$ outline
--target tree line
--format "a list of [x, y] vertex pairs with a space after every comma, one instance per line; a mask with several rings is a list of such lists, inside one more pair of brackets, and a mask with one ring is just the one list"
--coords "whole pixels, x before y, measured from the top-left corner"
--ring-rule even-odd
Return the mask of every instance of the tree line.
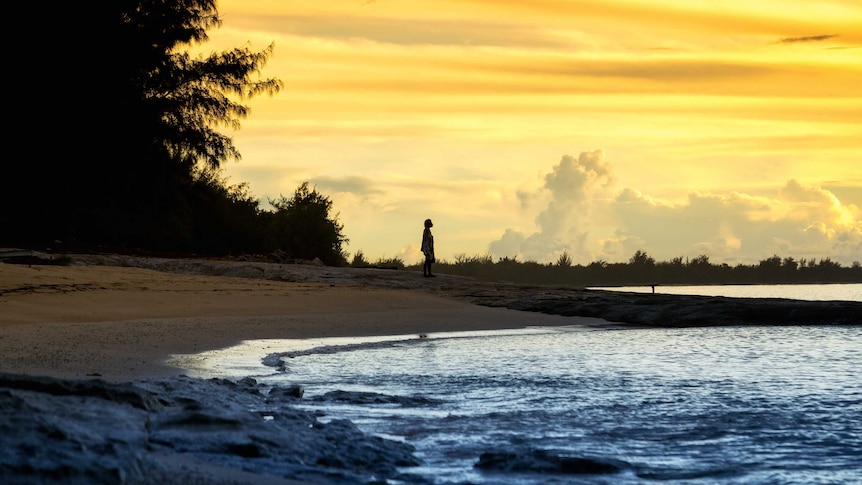
[[[490, 255], [478, 256], [456, 255], [453, 261], [440, 261], [435, 266], [435, 272], [475, 277], [488, 280], [507, 281], [525, 284], [573, 286], [577, 287], [700, 284], [787, 284], [810, 283], [862, 283], [862, 265], [857, 261], [845, 267], [829, 258], [797, 260], [791, 257], [772, 256], [756, 263], [731, 265], [724, 263], [714, 264], [706, 254], [691, 258], [676, 257], [668, 261], [657, 261], [642, 250], [638, 250], [626, 263], [611, 263], [601, 260], [584, 265], [573, 264], [571, 257], [565, 252], [553, 263], [544, 264], [532, 261], [519, 261], [515, 258], [504, 257], [495, 261]], [[418, 271], [419, 265], [412, 265], [405, 268]]]
[[319, 258], [328, 264], [343, 264], [342, 244], [347, 242], [330, 200], [303, 182], [292, 196], [269, 200], [271, 208], [263, 209], [244, 184], [229, 184], [223, 175], [223, 163], [242, 158], [231, 138], [220, 132], [224, 128], [238, 129], [250, 112], [246, 101], [260, 95], [274, 95], [284, 87], [280, 80], [259, 75], [273, 52], [273, 44], [257, 52], [245, 47], [193, 57], [189, 51], [208, 40], [207, 31], [222, 24], [214, 0], [113, 0], [109, 2], [61, 2], [48, 6], [28, 3], [16, 17], [35, 20], [19, 27], [44, 40], [45, 50], [17, 47], [8, 61], [7, 85], [15, 88], [9, 118], [13, 126], [4, 161], [4, 189], [0, 193], [0, 245], [63, 249], [173, 253], [210, 255], [280, 251], [299, 259]]

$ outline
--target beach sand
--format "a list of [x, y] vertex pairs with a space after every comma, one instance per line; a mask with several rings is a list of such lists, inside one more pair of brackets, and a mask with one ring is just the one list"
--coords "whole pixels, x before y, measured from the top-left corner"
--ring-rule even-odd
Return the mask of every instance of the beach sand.
[[[65, 378], [99, 377], [112, 382], [180, 374], [184, 371], [163, 364], [172, 354], [189, 354], [228, 347], [250, 339], [297, 339], [317, 337], [427, 334], [437, 332], [515, 328], [538, 325], [599, 325], [605, 322], [594, 318], [565, 317], [481, 306], [423, 291], [421, 284], [433, 284], [414, 271], [372, 270], [365, 272], [391, 286], [382, 288], [366, 284], [371, 278], [332, 281], [332, 271], [356, 277], [362, 270], [338, 269], [298, 265], [274, 265], [297, 281], [277, 281], [260, 278], [167, 272], [135, 267], [88, 265], [67, 266], [0, 264], [0, 371]], [[438, 287], [448, 279], [463, 283], [463, 279], [444, 275], [432, 281]], [[197, 261], [184, 271], [199, 272], [207, 265]], [[220, 267], [239, 267], [240, 263], [212, 262]], [[330, 275], [327, 281], [313, 275]]]
[[283, 264], [249, 261], [80, 254], [70, 256], [70, 266], [0, 263], [0, 371], [65, 378], [100, 377], [111, 382], [180, 374], [183, 370], [166, 366], [164, 362], [173, 354], [191, 354], [228, 347], [246, 340], [393, 335], [565, 325], [617, 328], [621, 326], [697, 326], [759, 324], [781, 325], [858, 323], [861, 302], [810, 302], [774, 299], [754, 299], [620, 293], [567, 288], [518, 285], [443, 274], [435, 278], [423, 278], [417, 271], [367, 268], [337, 268], [308, 264]]

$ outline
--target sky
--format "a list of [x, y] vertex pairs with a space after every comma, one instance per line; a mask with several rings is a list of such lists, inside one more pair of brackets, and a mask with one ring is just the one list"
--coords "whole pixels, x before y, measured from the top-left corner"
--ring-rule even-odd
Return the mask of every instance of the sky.
[[550, 263], [566, 252], [576, 264], [627, 261], [639, 249], [660, 261], [706, 255], [713, 264], [752, 264], [772, 256], [831, 260], [848, 266], [862, 256], [862, 0], [651, 0], [330, 0], [324, 1], [220, 0], [217, 5], [224, 25], [211, 31], [205, 51], [244, 47], [258, 52], [273, 43], [275, 49], [261, 76], [282, 79], [284, 90], [247, 101], [252, 113], [231, 136], [243, 159], [224, 164], [229, 184], [243, 183], [268, 209], [268, 200], [290, 195], [305, 181], [333, 201], [333, 213], [344, 226], [348, 260], [360, 250], [368, 260], [399, 258], [409, 265], [418, 261], [424, 219], [433, 219], [437, 258], [448, 261], [478, 255]]

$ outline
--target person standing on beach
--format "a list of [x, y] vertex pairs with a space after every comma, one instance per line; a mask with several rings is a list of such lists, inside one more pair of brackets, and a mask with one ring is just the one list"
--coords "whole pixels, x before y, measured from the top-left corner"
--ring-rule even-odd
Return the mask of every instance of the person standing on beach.
[[435, 262], [434, 243], [433, 236], [430, 229], [433, 225], [431, 219], [426, 219], [424, 223], [424, 228], [421, 247], [421, 250], [425, 256], [425, 260], [423, 264], [423, 276], [426, 277], [435, 277], [431, 272], [431, 264]]

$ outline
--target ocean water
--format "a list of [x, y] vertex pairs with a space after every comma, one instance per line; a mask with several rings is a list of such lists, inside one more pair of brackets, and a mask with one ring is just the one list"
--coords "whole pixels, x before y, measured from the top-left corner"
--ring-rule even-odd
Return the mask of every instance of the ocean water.
[[[831, 300], [846, 301], [862, 301], [862, 283], [846, 283], [842, 284], [745, 285], [655, 285], [655, 293], [686, 295], [719, 296], [747, 298], [782, 298], [813, 301], [827, 301]], [[649, 286], [627, 286], [625, 287], [596, 287], [592, 289], [643, 293], [650, 293], [654, 289]]]
[[282, 386], [298, 384], [306, 389], [296, 406], [323, 414], [322, 420], [348, 418], [366, 433], [411, 444], [423, 465], [403, 469], [417, 479], [396, 483], [465, 484], [634, 484], [651, 483], [708, 484], [862, 484], [862, 326], [802, 326], [603, 330], [578, 327], [533, 327], [517, 330], [364, 338], [252, 341], [202, 357], [190, 372], [202, 376], [253, 376], [258, 382]]

